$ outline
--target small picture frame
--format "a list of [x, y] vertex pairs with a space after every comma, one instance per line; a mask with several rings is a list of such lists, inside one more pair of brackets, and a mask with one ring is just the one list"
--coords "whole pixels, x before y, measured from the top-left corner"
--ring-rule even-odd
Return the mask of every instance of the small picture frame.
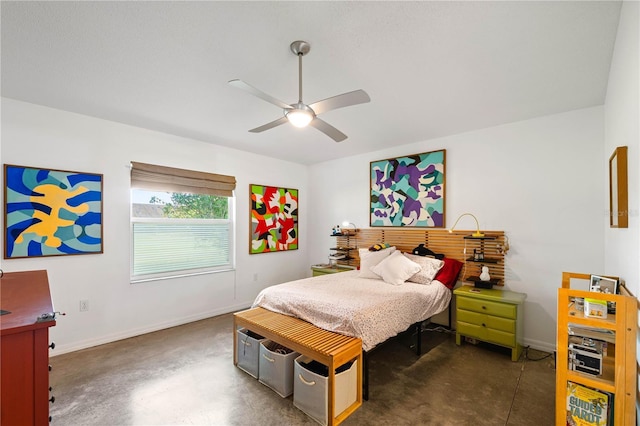
[[597, 292], [609, 294], [618, 294], [618, 280], [613, 278], [605, 277], [597, 275], [590, 275], [590, 286], [589, 290], [593, 292]]

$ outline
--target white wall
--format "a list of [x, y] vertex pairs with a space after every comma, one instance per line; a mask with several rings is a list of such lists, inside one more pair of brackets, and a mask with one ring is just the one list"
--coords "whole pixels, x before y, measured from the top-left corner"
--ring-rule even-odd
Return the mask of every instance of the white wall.
[[[609, 229], [608, 220], [605, 224], [605, 273], [622, 277], [629, 289], [636, 297], [640, 298], [640, 238], [639, 234], [640, 192], [640, 88], [639, 84], [640, 74], [640, 4], [636, 1], [625, 1], [622, 5], [615, 47], [610, 70], [605, 107], [605, 151], [602, 156], [608, 174], [608, 158], [617, 146], [628, 146], [628, 176], [629, 224], [627, 229]], [[640, 339], [636, 344], [636, 356], [640, 361]], [[608, 210], [608, 188], [605, 188], [607, 200], [604, 208]], [[636, 401], [637, 418], [640, 418], [640, 407]]]
[[[58, 343], [54, 355], [247, 307], [263, 287], [308, 275], [309, 267], [306, 238], [296, 251], [248, 255], [249, 234], [249, 184], [254, 183], [296, 188], [300, 190], [300, 211], [308, 212], [308, 172], [305, 166], [152, 131], [3, 98], [2, 103], [2, 142], [0, 154], [2, 163], [103, 174], [104, 192], [104, 254], [25, 259], [3, 259], [0, 265], [5, 272], [24, 270], [47, 269], [55, 308], [66, 313], [51, 330], [52, 339]], [[236, 271], [216, 274], [131, 285], [129, 281], [130, 243], [129, 220], [130, 204], [130, 171], [127, 167], [130, 161], [137, 161], [224, 174], [236, 176]], [[301, 214], [299, 228], [303, 236], [307, 231], [308, 215]], [[80, 299], [89, 299], [89, 312], [79, 312]]]
[[[369, 226], [369, 162], [392, 157], [442, 149], [446, 149], [446, 223], [449, 227], [462, 212], [472, 212], [478, 217], [482, 230], [505, 230], [512, 246], [506, 260], [506, 289], [527, 293], [525, 308], [525, 342], [536, 349], [555, 350], [557, 289], [560, 285], [562, 271], [604, 273], [603, 222], [606, 182], [603, 178], [605, 164], [602, 160], [604, 134], [603, 107], [594, 107], [408, 145], [390, 147], [385, 150], [314, 165], [310, 168], [311, 222], [315, 225], [308, 230], [314, 243], [309, 249], [312, 263], [325, 262], [332, 243], [330, 235], [331, 227], [347, 219], [361, 228]], [[465, 223], [471, 229], [474, 223]]]
[[[640, 49], [639, 39], [640, 35], [639, 17], [640, 7], [638, 2], [624, 1], [622, 7], [614, 53], [610, 70], [605, 109], [605, 149], [601, 160], [605, 168], [605, 175], [604, 179], [608, 179], [608, 159], [617, 146], [628, 146], [628, 167], [629, 227], [625, 229], [609, 228], [608, 216], [603, 222], [605, 233], [605, 273], [618, 276], [625, 280], [628, 287], [636, 296], [640, 296], [640, 264], [638, 260], [640, 256], [639, 214], [640, 210], [640, 120], [640, 90], [639, 83], [640, 69], [639, 65]], [[605, 190], [606, 198], [603, 209], [608, 210], [608, 186]]]

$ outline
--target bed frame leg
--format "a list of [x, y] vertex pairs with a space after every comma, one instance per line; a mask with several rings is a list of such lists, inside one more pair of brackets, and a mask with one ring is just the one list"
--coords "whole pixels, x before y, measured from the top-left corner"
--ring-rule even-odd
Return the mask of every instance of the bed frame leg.
[[416, 353], [419, 358], [421, 355], [421, 351], [422, 331], [422, 325], [424, 322], [424, 321], [417, 323], [416, 324]]

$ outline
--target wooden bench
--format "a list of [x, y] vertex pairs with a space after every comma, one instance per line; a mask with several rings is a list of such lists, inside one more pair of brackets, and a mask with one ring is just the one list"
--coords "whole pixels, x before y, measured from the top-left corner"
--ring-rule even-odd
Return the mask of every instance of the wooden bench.
[[[234, 314], [234, 366], [238, 364], [235, 333], [238, 328], [245, 328], [275, 342], [287, 347], [328, 367], [328, 425], [337, 425], [343, 421], [358, 408], [362, 405], [362, 339], [347, 336], [321, 329], [303, 320], [257, 307]], [[357, 360], [357, 394], [356, 401], [341, 413], [335, 413], [335, 369], [353, 360]]]

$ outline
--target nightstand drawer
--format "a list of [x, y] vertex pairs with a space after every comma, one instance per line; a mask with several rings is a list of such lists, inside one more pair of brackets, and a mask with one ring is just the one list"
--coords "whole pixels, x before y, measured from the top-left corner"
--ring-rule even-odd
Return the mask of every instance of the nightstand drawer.
[[516, 346], [516, 336], [514, 333], [510, 333], [488, 328], [481, 325], [472, 324], [458, 321], [457, 324], [457, 333], [466, 336], [476, 338], [483, 341], [513, 348]]
[[485, 327], [509, 333], [516, 333], [516, 322], [514, 319], [510, 319], [493, 316], [460, 309], [456, 310], [457, 321]]
[[484, 300], [458, 296], [456, 299], [457, 308], [480, 313], [513, 319], [517, 319], [517, 306], [513, 304], [495, 302]]

